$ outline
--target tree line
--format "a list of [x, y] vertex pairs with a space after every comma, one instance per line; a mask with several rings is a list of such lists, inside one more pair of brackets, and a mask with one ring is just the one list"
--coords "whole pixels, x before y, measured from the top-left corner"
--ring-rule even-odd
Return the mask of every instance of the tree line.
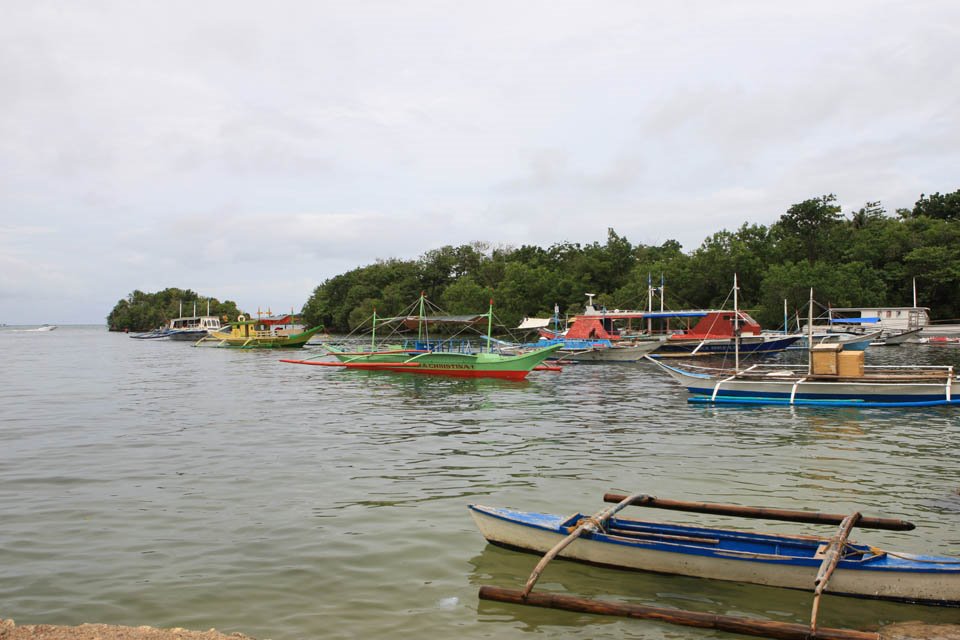
[[666, 283], [664, 297], [667, 309], [713, 308], [728, 304], [734, 273], [739, 277], [741, 308], [748, 309], [763, 326], [776, 327], [782, 323], [784, 299], [792, 311], [805, 306], [812, 286], [818, 303], [835, 307], [911, 306], [914, 278], [919, 294], [918, 305], [930, 307], [934, 319], [960, 319], [960, 190], [947, 194], [921, 195], [912, 209], [899, 209], [890, 215], [879, 202], [867, 202], [859, 210], [843, 213], [833, 193], [795, 203], [771, 226], [744, 223], [738, 230], [716, 232], [687, 254], [674, 239], [657, 246], [636, 245], [610, 228], [605, 243], [558, 243], [546, 248], [528, 245], [515, 248], [479, 242], [430, 250], [415, 260], [384, 259], [327, 279], [316, 288], [301, 312], [307, 326], [324, 325], [329, 331], [346, 332], [365, 322], [376, 308], [378, 315], [398, 314], [422, 293], [451, 314], [484, 312], [490, 299], [495, 300], [495, 314], [506, 326], [515, 326], [524, 316], [550, 316], [556, 303], [563, 313], [573, 315], [584, 308], [586, 291], [598, 294], [594, 303], [612, 309], [646, 308], [649, 287]]
[[234, 320], [240, 313], [235, 302], [228, 300], [221, 302], [215, 298], [201, 296], [189, 289], [169, 288], [155, 293], [147, 293], [136, 290], [118, 302], [107, 317], [108, 330], [113, 331], [127, 331], [142, 332], [156, 329], [166, 324], [170, 319], [185, 315], [190, 316], [194, 314], [194, 307], [197, 315], [206, 315], [209, 306], [209, 315], [217, 316], [224, 320]]

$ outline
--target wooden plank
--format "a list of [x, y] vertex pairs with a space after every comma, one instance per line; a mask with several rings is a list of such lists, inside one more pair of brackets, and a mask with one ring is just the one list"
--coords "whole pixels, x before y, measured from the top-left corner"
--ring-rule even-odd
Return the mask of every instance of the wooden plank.
[[[848, 514], [837, 514], [743, 506], [724, 504], [678, 501], [658, 498], [651, 496], [641, 496], [631, 505], [672, 510], [751, 518], [788, 521], [815, 524], [841, 524]], [[861, 517], [857, 523], [857, 527], [889, 530], [906, 531], [915, 529], [915, 525], [909, 521], [871, 517]], [[620, 502], [628, 496], [609, 493], [604, 495], [604, 502]]]
[[521, 590], [500, 588], [492, 586], [481, 586], [479, 593], [480, 599], [603, 615], [611, 615], [639, 619], [657, 620], [664, 623], [708, 629], [783, 640], [808, 640], [813, 637], [819, 640], [881, 640], [878, 633], [847, 629], [840, 629], [820, 627], [813, 636], [808, 625], [754, 619], [659, 607], [598, 600], [557, 594], [535, 593], [524, 594]]

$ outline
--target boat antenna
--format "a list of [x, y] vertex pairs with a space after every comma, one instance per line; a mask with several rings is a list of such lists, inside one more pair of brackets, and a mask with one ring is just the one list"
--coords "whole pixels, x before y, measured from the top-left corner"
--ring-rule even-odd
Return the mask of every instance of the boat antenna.
[[808, 312], [808, 376], [812, 374], [812, 368], [813, 360], [812, 356], [813, 342], [813, 307], [814, 303], [813, 296], [813, 289], [811, 286], [809, 299]]

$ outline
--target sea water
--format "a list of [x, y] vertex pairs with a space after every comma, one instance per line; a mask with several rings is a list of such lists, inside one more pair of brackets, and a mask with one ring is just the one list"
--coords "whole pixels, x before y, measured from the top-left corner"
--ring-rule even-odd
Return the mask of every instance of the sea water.
[[[604, 491], [643, 492], [668, 498], [884, 516], [912, 520], [915, 532], [854, 531], [856, 540], [898, 550], [960, 556], [960, 409], [741, 408], [689, 405], [683, 390], [649, 363], [569, 366], [561, 373], [533, 372], [525, 382], [477, 381], [283, 364], [281, 352], [196, 348], [187, 343], [133, 340], [100, 327], [63, 327], [45, 334], [0, 330], [4, 369], [0, 393], [0, 615], [20, 623], [77, 624], [87, 622], [239, 631], [258, 638], [527, 638], [532, 634], [563, 638], [719, 638], [716, 632], [479, 601], [480, 585], [521, 588], [538, 558], [486, 545], [466, 511], [470, 502], [570, 514], [599, 512]], [[557, 561], [546, 568], [538, 590], [789, 622], [809, 621], [810, 593], [685, 578], [621, 572]], [[901, 619], [960, 623], [960, 611], [826, 597], [821, 606], [820, 625], [866, 628]], [[960, 349], [912, 345], [867, 351], [867, 362], [960, 364]], [[633, 509], [633, 516], [764, 530], [834, 533], [828, 528]], [[320, 348], [310, 344], [295, 357], [319, 356]]]

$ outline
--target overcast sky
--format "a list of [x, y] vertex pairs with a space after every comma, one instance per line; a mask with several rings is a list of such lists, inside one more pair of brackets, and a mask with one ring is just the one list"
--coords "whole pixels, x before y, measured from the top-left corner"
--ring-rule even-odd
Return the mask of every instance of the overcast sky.
[[376, 2], [28, 1], [0, 0], [0, 320], [4, 323], [101, 323], [117, 301], [136, 289], [153, 292], [173, 285], [236, 302], [245, 310], [300, 308], [322, 280], [378, 259], [418, 257], [430, 249], [479, 241], [502, 245], [605, 242], [609, 226], [637, 245], [677, 240], [690, 252], [712, 233], [748, 222], [770, 225], [795, 202], [834, 192], [846, 213], [877, 199], [890, 211], [912, 206], [920, 194], [960, 190], [960, 1], [659, 2], [644, 1]]

